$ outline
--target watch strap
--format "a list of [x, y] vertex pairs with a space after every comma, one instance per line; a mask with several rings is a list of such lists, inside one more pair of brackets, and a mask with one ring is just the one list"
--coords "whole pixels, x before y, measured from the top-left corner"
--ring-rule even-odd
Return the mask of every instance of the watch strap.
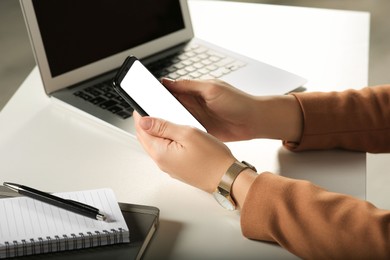
[[256, 171], [255, 167], [244, 161], [240, 162], [236, 160], [228, 169], [222, 177], [220, 182], [216, 190], [213, 194], [215, 198], [219, 203], [222, 206], [226, 209], [231, 210], [236, 210], [236, 203], [231, 195], [232, 186], [235, 180], [239, 174], [243, 171], [248, 168], [253, 169], [251, 170]]
[[236, 208], [236, 203], [231, 195], [232, 186], [235, 180], [241, 172], [248, 168], [249, 168], [256, 172], [257, 171], [255, 167], [248, 163], [244, 161], [240, 162], [239, 161], [235, 161], [228, 169], [226, 172], [223, 176], [215, 192], [213, 193], [218, 202], [225, 208], [231, 210], [235, 210]]
[[220, 188], [229, 193], [231, 193], [232, 184], [240, 173], [247, 168], [251, 167], [242, 162], [236, 161], [235, 161], [228, 169], [224, 175], [223, 176], [218, 186]]

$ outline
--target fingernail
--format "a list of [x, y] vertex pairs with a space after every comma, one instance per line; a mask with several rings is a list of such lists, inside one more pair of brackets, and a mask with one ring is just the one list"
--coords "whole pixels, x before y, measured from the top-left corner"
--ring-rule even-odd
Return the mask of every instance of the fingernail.
[[152, 124], [152, 119], [148, 117], [142, 117], [140, 121], [140, 125], [143, 130], [149, 130], [151, 128]]
[[163, 84], [170, 84], [170, 85], [176, 82], [175, 81], [175, 80], [168, 78], [162, 78], [161, 81]]

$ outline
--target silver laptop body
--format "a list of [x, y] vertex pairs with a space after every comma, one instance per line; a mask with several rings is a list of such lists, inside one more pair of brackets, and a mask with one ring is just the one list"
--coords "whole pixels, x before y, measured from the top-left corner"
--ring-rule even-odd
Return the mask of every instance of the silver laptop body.
[[[194, 37], [187, 0], [150, 0], [146, 1], [124, 0], [20, 0], [21, 5], [36, 61], [39, 68], [45, 90], [49, 96], [59, 99], [127, 132], [135, 133], [131, 118], [131, 111], [122, 100], [106, 101], [116, 93], [111, 93], [110, 81], [126, 57], [132, 54], [138, 58], [148, 67], [152, 68], [157, 64], [163, 66], [166, 59], [170, 60], [162, 70], [165, 74], [159, 74], [154, 76], [202, 78], [219, 78], [246, 92], [256, 95], [265, 95], [284, 94], [302, 86], [307, 81], [296, 75], [216, 46]], [[205, 59], [206, 55], [223, 68], [218, 68]], [[183, 56], [194, 62], [186, 67]], [[173, 66], [179, 67], [179, 71], [171, 72]], [[206, 69], [215, 69], [205, 74]], [[174, 60], [179, 65], [171, 65]], [[96, 85], [101, 87], [94, 91]], [[102, 97], [95, 97], [100, 93]], [[193, 57], [194, 53], [199, 56]]]

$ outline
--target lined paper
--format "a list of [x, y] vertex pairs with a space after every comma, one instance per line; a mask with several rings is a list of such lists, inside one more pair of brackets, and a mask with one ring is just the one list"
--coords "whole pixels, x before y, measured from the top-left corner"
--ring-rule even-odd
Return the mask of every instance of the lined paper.
[[[26, 197], [21, 197], [4, 199], [0, 199], [0, 257], [5, 257], [5, 251], [8, 247], [8, 254], [13, 253], [18, 255], [25, 254], [22, 249], [26, 249], [26, 244], [34, 244], [39, 243], [45, 247], [44, 251], [53, 250], [70, 250], [74, 248], [86, 247], [107, 244], [112, 244], [115, 238], [115, 242], [129, 242], [128, 228], [112, 190], [108, 189], [101, 189], [97, 190], [92, 190], [75, 192], [57, 193], [55, 195], [67, 199], [78, 201], [96, 207], [107, 217], [107, 221], [100, 221], [90, 218]], [[116, 233], [122, 230], [124, 235], [119, 241], [117, 237], [107, 235], [110, 233]], [[37, 249], [35, 245], [29, 253], [42, 253], [43, 247]], [[19, 247], [18, 251], [9, 251], [11, 244], [15, 247]], [[69, 241], [63, 242], [60, 247], [60, 239]], [[91, 235], [98, 237], [92, 241]], [[48, 244], [55, 242], [57, 247]]]

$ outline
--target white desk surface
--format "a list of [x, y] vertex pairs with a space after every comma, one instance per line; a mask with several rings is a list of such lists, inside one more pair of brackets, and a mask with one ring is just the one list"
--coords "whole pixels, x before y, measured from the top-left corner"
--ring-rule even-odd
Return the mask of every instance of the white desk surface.
[[[296, 257], [276, 245], [248, 240], [242, 236], [238, 213], [225, 211], [214, 200], [212, 196], [173, 179], [161, 172], [144, 152], [136, 140], [131, 136], [106, 125], [98, 120], [55, 101], [45, 95], [37, 68], [35, 68], [0, 114], [0, 180], [21, 183], [49, 191], [65, 191], [104, 187], [109, 187], [114, 190], [119, 201], [157, 206], [161, 211], [161, 225], [146, 254], [144, 259], [208, 259], [212, 258], [235, 259], [287, 259]], [[341, 90], [347, 88], [360, 88], [366, 85], [368, 76], [369, 14], [366, 13], [226, 2], [190, 1], [195, 33], [199, 37], [301, 75], [308, 79], [307, 89], [312, 90]], [[259, 171], [270, 171], [289, 177], [307, 179], [331, 190], [350, 194], [365, 199], [365, 154], [339, 151], [309, 152], [294, 154], [282, 149], [280, 141], [264, 140], [255, 140], [228, 144], [238, 159], [246, 160], [254, 164]]]

